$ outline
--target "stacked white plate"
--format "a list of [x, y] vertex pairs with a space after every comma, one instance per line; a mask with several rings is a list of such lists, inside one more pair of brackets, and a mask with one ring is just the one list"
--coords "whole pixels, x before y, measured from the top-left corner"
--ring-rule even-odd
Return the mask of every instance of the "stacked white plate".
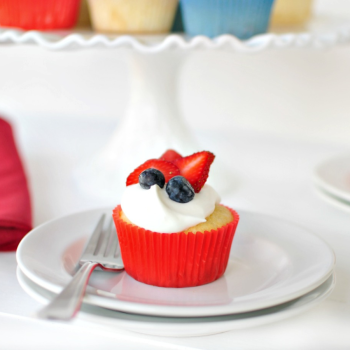
[[[90, 280], [83, 307], [78, 317], [101, 324], [106, 324], [140, 333], [165, 336], [197, 336], [211, 334], [273, 322], [298, 314], [316, 305], [329, 296], [335, 285], [335, 279], [333, 271], [335, 259], [334, 254], [327, 244], [317, 237], [303, 228], [291, 223], [268, 216], [239, 210], [241, 219], [233, 243], [229, 265], [223, 277], [208, 285], [183, 289], [154, 287], [137, 282], [125, 272], [111, 273], [100, 271], [94, 272]], [[70, 281], [85, 243], [102, 213], [111, 214], [111, 208], [83, 212], [64, 217], [44, 224], [31, 231], [21, 243], [17, 251], [18, 269], [18, 279], [25, 291], [39, 301], [46, 303]]]
[[314, 171], [313, 178], [317, 194], [324, 200], [330, 204], [346, 212], [350, 212], [350, 154], [335, 156], [324, 161], [317, 166]]

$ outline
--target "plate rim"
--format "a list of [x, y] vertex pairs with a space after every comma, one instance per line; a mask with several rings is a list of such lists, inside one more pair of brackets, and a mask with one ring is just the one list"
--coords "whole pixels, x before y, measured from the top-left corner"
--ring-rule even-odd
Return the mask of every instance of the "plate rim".
[[348, 158], [350, 162], [350, 153], [342, 153], [340, 154], [334, 155], [325, 159], [321, 162], [315, 166], [312, 174], [312, 178], [315, 185], [332, 195], [346, 201], [350, 202], [350, 191], [348, 192], [342, 190], [335, 186], [331, 184], [322, 177], [320, 173], [322, 168], [326, 167], [328, 165], [333, 162], [338, 162], [345, 158]]
[[[119, 300], [112, 298], [114, 304], [111, 308], [111, 298], [105, 295], [103, 296], [88, 292], [84, 298], [83, 302], [89, 304], [130, 313], [158, 316], [179, 317], [193, 317], [193, 314], [188, 316], [188, 311], [196, 309], [195, 317], [203, 317], [224, 315], [235, 314], [243, 312], [242, 310], [231, 311], [227, 310], [227, 305], [219, 307], [217, 305], [207, 306], [201, 308], [181, 306], [172, 306], [166, 305], [168, 312], [162, 311], [164, 305], [155, 307], [158, 309], [154, 311], [154, 305], [150, 303], [151, 307], [147, 304], [138, 303]], [[255, 215], [290, 225], [303, 230], [311, 236], [319, 240], [329, 251], [332, 257], [332, 262], [327, 271], [322, 277], [313, 283], [288, 296], [283, 296], [267, 303], [262, 307], [255, 306], [243, 311], [250, 312], [278, 305], [300, 297], [315, 289], [327, 280], [333, 272], [335, 263], [335, 254], [331, 247], [322, 238], [306, 229], [306, 228], [291, 221], [275, 217], [271, 215], [244, 210], [238, 210], [238, 212], [250, 215]], [[26, 235], [19, 245], [16, 254], [17, 263], [21, 270], [27, 277], [38, 285], [52, 292], [57, 294], [61, 291], [63, 287], [46, 280], [34, 274], [31, 270], [26, 267], [21, 258], [22, 252], [25, 246], [35, 232], [58, 221], [73, 217], [73, 216], [101, 211], [110, 211], [112, 207], [106, 206], [77, 212], [61, 216], [43, 223], [35, 228]], [[140, 305], [143, 310], [140, 311]], [[221, 311], [214, 311], [219, 309]]]
[[326, 203], [330, 205], [334, 208], [336, 208], [344, 212], [350, 213], [350, 201], [348, 205], [344, 199], [339, 198], [323, 189], [318, 186], [315, 186], [314, 190], [317, 196], [320, 198]]
[[[172, 336], [201, 336], [215, 334], [237, 329], [242, 329], [275, 322], [297, 315], [310, 309], [318, 305], [330, 296], [334, 290], [336, 283], [336, 275], [334, 271], [328, 279], [332, 278], [327, 289], [324, 285], [328, 280], [309, 293], [312, 293], [319, 288], [326, 288], [317, 296], [312, 300], [305, 302], [307, 295], [302, 296], [296, 300], [296, 303], [290, 302], [264, 310], [262, 315], [257, 312], [253, 312], [242, 319], [214, 320], [218, 317], [207, 317], [204, 323], [209, 327], [215, 324], [222, 324], [226, 326], [225, 330], [214, 331], [198, 334], [164, 334], [164, 328], [155, 333], [149, 330], [154, 330], [154, 326], [165, 328], [163, 322], [154, 322], [151, 327], [143, 322], [139, 319], [121, 323], [118, 317], [113, 318], [112, 322], [119, 321], [118, 325], [120, 328], [139, 333], [153, 335]], [[48, 291], [28, 278], [17, 265], [16, 276], [21, 288], [31, 297], [37, 301], [42, 303], [49, 300], [35, 289], [35, 290], [28, 284], [27, 280], [40, 290]], [[78, 314], [84, 320], [91, 322], [95, 322], [103, 318], [107, 318], [103, 315], [94, 315], [84, 310]], [[185, 317], [180, 319], [186, 327], [195, 327], [185, 320], [189, 319]], [[148, 326], [148, 331], [140, 331], [138, 327], [135, 331], [135, 326], [140, 327], [141, 324], [144, 328]], [[150, 317], [141, 315], [131, 314], [130, 318]], [[164, 319], [164, 317], [159, 316], [152, 319], [159, 320]], [[174, 324], [168, 323], [168, 328], [174, 328]], [[117, 316], [122, 313], [116, 311], [111, 311]], [[199, 322], [204, 318], [198, 318], [199, 325], [204, 324]], [[300, 301], [304, 301], [304, 304], [300, 305]], [[93, 306], [98, 309], [103, 311], [103, 309]], [[179, 319], [174, 317], [174, 321]], [[230, 316], [239, 316], [240, 314]], [[252, 321], [251, 325], [248, 321]], [[276, 320], [276, 315], [279, 316]], [[176, 322], [177, 326], [180, 323]]]

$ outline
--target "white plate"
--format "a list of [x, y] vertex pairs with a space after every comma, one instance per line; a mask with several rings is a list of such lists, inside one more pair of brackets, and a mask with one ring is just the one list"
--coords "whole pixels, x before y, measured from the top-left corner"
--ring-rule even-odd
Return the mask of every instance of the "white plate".
[[318, 196], [326, 202], [334, 207], [335, 207], [343, 211], [350, 213], [350, 203], [335, 196], [318, 187], [315, 187], [315, 191]]
[[350, 154], [346, 154], [333, 157], [326, 160], [317, 166], [314, 171], [313, 178], [314, 181], [317, 186], [331, 195], [336, 197], [342, 200], [350, 202]]
[[[90, 287], [84, 301], [87, 303], [125, 312], [159, 316], [189, 317], [202, 316], [212, 316], [253, 311], [277, 305], [302, 296], [322, 284], [332, 273], [335, 258], [331, 249], [320, 239], [302, 228], [288, 222], [264, 215], [240, 211], [240, 221], [233, 243], [229, 265], [223, 277], [212, 283], [203, 286], [188, 288], [164, 288], [150, 286], [136, 281], [124, 272], [114, 273], [99, 271], [94, 272], [89, 283]], [[50, 291], [57, 293], [69, 282], [85, 243], [102, 213], [111, 214], [111, 209], [97, 209], [67, 216], [44, 224], [31, 231], [22, 241], [17, 251], [17, 260], [20, 268], [32, 281]]]
[[[78, 316], [82, 320], [95, 323], [92, 326], [97, 324], [114, 328], [120, 328], [135, 332], [152, 335], [160, 336], [181, 337], [209, 335], [228, 331], [236, 329], [241, 329], [270, 323], [282, 320], [304, 312], [317, 305], [330, 295], [335, 285], [335, 278], [333, 274], [321, 286], [302, 297], [293, 301], [277, 306], [259, 311], [243, 314], [224, 316], [200, 318], [168, 318], [135, 315], [109, 310], [84, 304]], [[17, 272], [17, 278], [22, 288], [32, 297], [38, 301], [45, 304], [53, 298], [54, 294], [37, 285], [25, 276], [18, 267]]]

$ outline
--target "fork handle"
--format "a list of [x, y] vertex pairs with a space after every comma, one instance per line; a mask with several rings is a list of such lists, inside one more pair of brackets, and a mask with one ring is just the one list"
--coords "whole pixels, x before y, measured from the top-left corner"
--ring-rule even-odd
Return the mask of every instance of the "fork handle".
[[69, 320], [75, 316], [75, 315], [80, 309], [85, 292], [88, 281], [90, 276], [93, 271], [99, 264], [94, 262], [85, 262], [75, 275], [68, 285], [46, 306], [37, 313], [36, 316], [43, 319]]

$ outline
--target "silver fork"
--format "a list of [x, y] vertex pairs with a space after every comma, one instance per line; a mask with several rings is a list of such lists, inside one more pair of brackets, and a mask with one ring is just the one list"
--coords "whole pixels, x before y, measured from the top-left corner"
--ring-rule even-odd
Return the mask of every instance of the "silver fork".
[[37, 313], [37, 317], [47, 319], [68, 320], [74, 317], [80, 309], [90, 275], [96, 267], [109, 271], [120, 271], [124, 269], [121, 258], [117, 260], [117, 256], [120, 254], [118, 238], [113, 229], [113, 220], [110, 221], [107, 231], [103, 235], [103, 225], [106, 215], [102, 215], [79, 261], [80, 268], [68, 285], [46, 306]]

